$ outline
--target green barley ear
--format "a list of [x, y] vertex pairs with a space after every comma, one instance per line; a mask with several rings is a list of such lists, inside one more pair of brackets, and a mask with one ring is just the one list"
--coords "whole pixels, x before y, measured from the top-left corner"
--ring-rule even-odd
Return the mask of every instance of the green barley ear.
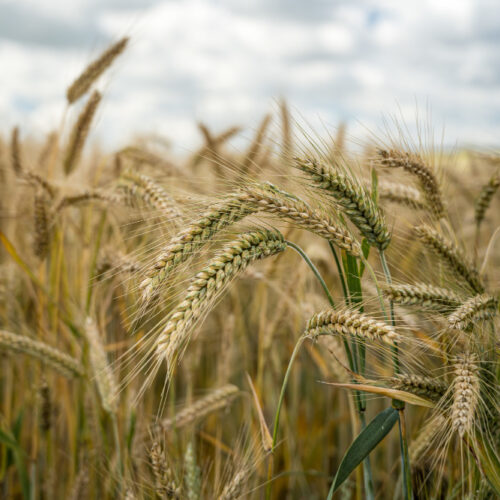
[[434, 378], [410, 374], [397, 374], [392, 380], [392, 387], [398, 390], [402, 390], [437, 402], [443, 397], [446, 392], [447, 388], [446, 384], [442, 381]]
[[434, 286], [424, 283], [395, 285], [389, 285], [383, 290], [383, 294], [393, 303], [405, 306], [413, 306], [420, 307], [427, 310], [441, 312], [448, 312], [460, 306], [463, 301], [461, 297], [451, 290]]
[[183, 300], [171, 313], [167, 323], [157, 340], [157, 353], [160, 359], [165, 358], [170, 366], [186, 345], [195, 324], [209, 312], [220, 294], [233, 279], [253, 262], [279, 253], [285, 250], [286, 244], [282, 235], [277, 230], [259, 230], [242, 234], [235, 240], [226, 245], [191, 281]]
[[243, 204], [256, 207], [256, 211], [266, 214], [268, 213], [292, 223], [298, 227], [324, 238], [340, 248], [344, 249], [352, 255], [361, 256], [361, 247], [347, 229], [337, 223], [324, 211], [313, 209], [300, 199], [271, 185], [264, 184], [244, 188], [238, 197]]
[[381, 209], [375, 204], [370, 195], [361, 185], [347, 175], [328, 165], [316, 160], [310, 160], [296, 159], [296, 166], [310, 177], [315, 188], [332, 196], [336, 202], [369, 243], [383, 250], [388, 246], [391, 240], [391, 235], [388, 229]]
[[147, 302], [181, 263], [185, 262], [198, 250], [219, 232], [242, 219], [247, 215], [255, 212], [256, 208], [244, 205], [232, 196], [213, 205], [196, 220], [187, 226], [161, 250], [154, 263], [146, 272], [146, 277], [140, 284], [144, 301]]
[[186, 498], [189, 500], [199, 500], [201, 497], [201, 471], [196, 462], [196, 457], [193, 444], [190, 442], [187, 446], [185, 457], [185, 477], [184, 477], [186, 492]]

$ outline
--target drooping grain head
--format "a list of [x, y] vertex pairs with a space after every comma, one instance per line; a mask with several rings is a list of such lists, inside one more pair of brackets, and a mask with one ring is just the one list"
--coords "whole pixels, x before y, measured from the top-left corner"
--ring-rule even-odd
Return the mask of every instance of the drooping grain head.
[[477, 414], [480, 384], [478, 359], [477, 355], [470, 353], [458, 356], [454, 364], [454, 377], [452, 386], [453, 390], [453, 400], [451, 408], [451, 414], [452, 428], [462, 437], [472, 430]]
[[373, 245], [384, 251], [391, 241], [391, 235], [387, 227], [384, 216], [381, 210], [373, 201], [370, 195], [359, 182], [335, 168], [316, 160], [308, 160], [296, 159], [296, 166], [310, 177], [314, 188], [332, 196], [338, 205], [366, 239]]
[[129, 41], [129, 37], [124, 37], [104, 51], [99, 57], [90, 63], [73, 83], [69, 87], [67, 90], [67, 100], [69, 104], [73, 103], [85, 94], [96, 80], [106, 71], [113, 62], [125, 49]]

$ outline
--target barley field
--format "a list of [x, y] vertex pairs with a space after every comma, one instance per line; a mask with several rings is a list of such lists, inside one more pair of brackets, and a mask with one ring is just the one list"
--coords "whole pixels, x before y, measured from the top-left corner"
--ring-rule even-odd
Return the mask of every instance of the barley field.
[[492, 499], [500, 497], [499, 299], [500, 281], [500, 156], [491, 151], [443, 150], [421, 137], [409, 137], [397, 123], [384, 137], [353, 140], [344, 124], [323, 134], [306, 132], [283, 99], [263, 118], [244, 148], [230, 147], [241, 128], [214, 131], [198, 123], [205, 146], [189, 155], [174, 155], [158, 137], [144, 137], [111, 154], [85, 142], [103, 98], [95, 82], [127, 49], [128, 37], [114, 43], [84, 69], [66, 91], [67, 107], [58, 130], [47, 131], [45, 142], [32, 140], [22, 123], [0, 141], [0, 371], [0, 498], [31, 499], [331, 499]]

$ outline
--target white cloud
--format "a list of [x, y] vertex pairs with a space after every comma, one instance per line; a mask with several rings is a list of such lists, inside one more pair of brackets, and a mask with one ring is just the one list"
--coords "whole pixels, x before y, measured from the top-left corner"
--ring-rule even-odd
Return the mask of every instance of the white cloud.
[[[203, 120], [218, 129], [236, 122], [253, 128], [261, 115], [270, 109], [272, 99], [284, 95], [305, 118], [321, 113], [325, 122], [336, 124], [339, 120], [358, 121], [373, 126], [380, 124], [382, 113], [392, 114], [403, 108], [406, 120], [413, 121], [416, 101], [425, 108], [428, 103], [438, 121], [446, 123], [448, 141], [460, 140], [487, 143], [500, 138], [500, 36], [497, 32], [500, 10], [495, 2], [484, 0], [422, 1], [368, 0], [335, 2], [287, 0], [240, 2], [200, 0], [152, 0], [146, 3], [136, 0], [80, 0], [63, 9], [56, 0], [23, 0], [5, 5], [22, 17], [28, 8], [33, 21], [48, 22], [61, 33], [49, 35], [45, 46], [38, 29], [35, 35], [22, 32], [23, 23], [18, 21], [19, 31], [8, 30], [8, 39], [0, 37], [0, 65], [4, 69], [0, 91], [1, 128], [7, 129], [17, 122], [28, 128], [48, 129], [57, 125], [64, 106], [64, 91], [73, 76], [109, 41], [129, 33], [133, 39], [129, 49], [103, 82], [106, 98], [96, 131], [110, 147], [118, 147], [137, 132], [158, 132], [166, 135], [182, 148], [191, 148], [198, 138], [195, 120]], [[70, 46], [63, 44], [66, 24], [80, 33]], [[81, 40], [87, 29], [89, 39]]]

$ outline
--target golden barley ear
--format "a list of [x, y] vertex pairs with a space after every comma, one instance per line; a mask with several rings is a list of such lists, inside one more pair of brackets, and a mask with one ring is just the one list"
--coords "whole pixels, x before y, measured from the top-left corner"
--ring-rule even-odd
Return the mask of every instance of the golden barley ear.
[[91, 96], [80, 114], [71, 132], [70, 138], [65, 153], [64, 164], [64, 171], [67, 176], [74, 170], [77, 165], [90, 129], [91, 124], [98, 106], [101, 100], [101, 94], [96, 90]]
[[82, 366], [76, 359], [41, 341], [34, 340], [27, 336], [15, 334], [4, 330], [0, 330], [0, 349], [8, 351], [26, 354], [37, 359], [50, 366], [64, 375], [72, 377], [80, 377], [84, 375], [84, 371]]
[[314, 339], [321, 335], [339, 335], [342, 337], [353, 335], [363, 339], [374, 340], [379, 340], [391, 344], [400, 340], [400, 336], [393, 327], [383, 322], [370, 317], [365, 314], [350, 310], [338, 310], [330, 309], [316, 314], [309, 320], [304, 335], [308, 336]]
[[35, 193], [34, 202], [34, 239], [33, 246], [34, 254], [41, 260], [45, 259], [49, 250], [50, 238], [50, 232], [49, 209], [47, 200], [44, 192], [40, 190]]
[[90, 63], [73, 83], [69, 87], [66, 94], [68, 103], [72, 104], [86, 93], [92, 85], [106, 70], [125, 49], [129, 41], [129, 37], [124, 37], [104, 51], [99, 57]]
[[427, 201], [428, 205], [437, 220], [445, 216], [445, 208], [440, 186], [436, 177], [432, 170], [423, 160], [419, 155], [412, 153], [392, 149], [392, 150], [379, 149], [378, 153], [380, 164], [387, 167], [396, 168], [401, 168], [418, 179], [420, 187]]
[[479, 226], [484, 219], [486, 212], [491, 204], [492, 200], [500, 185], [500, 175], [498, 172], [492, 176], [486, 185], [482, 188], [480, 193], [475, 202], [475, 216], [476, 224]]
[[480, 293], [484, 292], [484, 285], [482, 280], [478, 271], [470, 259], [451, 241], [430, 226], [426, 225], [422, 225], [415, 228], [416, 233], [425, 246], [438, 256], [448, 267], [453, 274], [458, 278], [466, 282], [475, 292]]

